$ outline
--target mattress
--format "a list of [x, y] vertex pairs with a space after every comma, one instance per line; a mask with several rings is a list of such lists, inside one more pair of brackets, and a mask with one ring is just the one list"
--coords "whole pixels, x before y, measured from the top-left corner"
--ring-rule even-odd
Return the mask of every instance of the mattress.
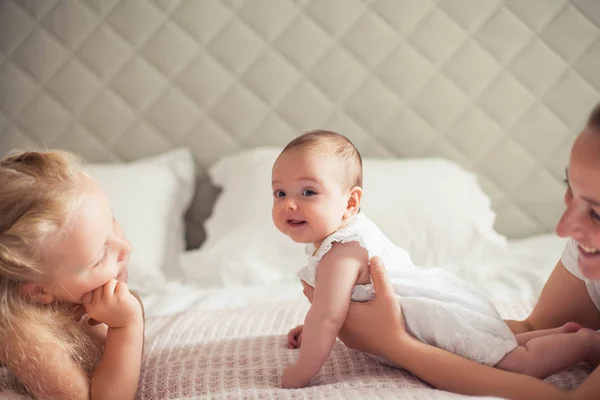
[[[314, 379], [312, 387], [296, 390], [286, 390], [279, 388], [282, 369], [296, 358], [298, 352], [286, 348], [286, 334], [289, 329], [302, 322], [309, 305], [303, 297], [301, 285], [297, 282], [288, 282], [206, 289], [172, 281], [164, 292], [154, 294], [144, 299], [149, 315], [147, 323], [146, 351], [138, 395], [139, 399], [227, 398], [344, 398], [458, 399], [466, 397], [434, 389], [407, 372], [382, 366], [363, 354], [347, 348], [338, 341], [323, 368]], [[528, 315], [544, 283], [559, 257], [565, 240], [552, 235], [543, 235], [510, 242], [506, 256], [498, 262], [496, 270], [482, 265], [483, 275], [466, 277], [488, 292], [504, 318], [521, 319]], [[582, 364], [548, 378], [549, 382], [565, 389], [571, 389], [579, 385], [589, 373], [589, 369]], [[186, 262], [186, 254], [181, 258]]]
[[[289, 329], [302, 322], [309, 306], [303, 295], [300, 283], [296, 281], [249, 285], [241, 285], [207, 289], [190, 284], [172, 281], [163, 290], [143, 298], [147, 313], [145, 347], [137, 399], [151, 400], [211, 398], [220, 399], [232, 398], [335, 399], [369, 398], [438, 399], [458, 399], [467, 397], [434, 389], [406, 371], [383, 366], [361, 353], [348, 348], [338, 341], [328, 359], [310, 387], [296, 390], [285, 390], [280, 387], [280, 378], [284, 367], [295, 360], [297, 350], [288, 350], [286, 336]], [[522, 319], [530, 312], [543, 285], [559, 257], [565, 241], [550, 234], [510, 242], [505, 257], [497, 261], [495, 269], [489, 265], [481, 266], [482, 275], [462, 276], [487, 291], [503, 318]], [[549, 382], [565, 389], [571, 389], [579, 385], [590, 372], [586, 365], [579, 365], [547, 378]], [[191, 261], [183, 253], [182, 262]]]

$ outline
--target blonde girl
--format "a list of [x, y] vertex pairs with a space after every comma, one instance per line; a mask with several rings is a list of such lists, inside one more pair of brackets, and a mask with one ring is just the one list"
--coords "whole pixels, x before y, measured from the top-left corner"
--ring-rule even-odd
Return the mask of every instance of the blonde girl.
[[144, 321], [142, 304], [127, 288], [127, 269], [131, 247], [118, 222], [114, 219], [108, 199], [98, 183], [82, 172], [80, 160], [70, 153], [58, 151], [16, 153], [0, 160], [0, 360], [8, 371], [4, 389], [41, 399], [133, 399], [137, 390], [143, 347]]

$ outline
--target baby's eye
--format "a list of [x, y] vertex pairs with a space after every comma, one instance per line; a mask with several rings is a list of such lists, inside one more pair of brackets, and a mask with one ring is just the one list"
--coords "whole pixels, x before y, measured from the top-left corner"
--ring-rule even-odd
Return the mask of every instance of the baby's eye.
[[317, 194], [314, 190], [310, 189], [304, 189], [302, 193], [303, 196], [307, 196], [308, 197], [313, 196]]
[[277, 190], [273, 193], [274, 195], [274, 197], [279, 198], [285, 197], [285, 192], [284, 192], [281, 190]]

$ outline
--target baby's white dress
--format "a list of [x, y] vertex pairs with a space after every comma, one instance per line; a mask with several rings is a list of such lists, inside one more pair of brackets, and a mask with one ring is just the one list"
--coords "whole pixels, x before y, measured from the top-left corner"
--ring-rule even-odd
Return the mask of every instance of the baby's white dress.
[[[314, 287], [319, 260], [331, 249], [334, 242], [357, 242], [367, 250], [369, 259], [374, 256], [379, 256], [383, 262], [403, 312], [408, 332], [419, 340], [472, 360], [492, 366], [496, 364], [508, 353], [518, 346], [513, 333], [486, 296], [475, 288], [442, 268], [419, 268], [413, 264], [407, 252], [393, 244], [373, 222], [360, 212], [344, 227], [327, 237], [309, 259], [309, 263], [298, 272], [298, 277]], [[357, 285], [352, 290], [352, 300], [360, 302], [367, 301], [374, 297], [373, 284]], [[393, 365], [392, 363], [379, 357], [375, 357], [384, 364]]]

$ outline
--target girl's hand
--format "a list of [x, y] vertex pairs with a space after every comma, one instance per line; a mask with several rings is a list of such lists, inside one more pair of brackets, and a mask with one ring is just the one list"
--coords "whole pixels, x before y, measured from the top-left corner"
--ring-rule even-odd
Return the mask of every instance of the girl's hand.
[[141, 304], [138, 300], [129, 290], [125, 282], [119, 281], [113, 279], [103, 286], [85, 294], [82, 298], [83, 304], [88, 315], [95, 320], [106, 324], [111, 328], [117, 328], [126, 326], [139, 320], [143, 320], [142, 308]]
[[[407, 333], [400, 306], [385, 273], [385, 269], [379, 257], [373, 257], [370, 261], [370, 273], [375, 292], [375, 298], [365, 303], [351, 302], [346, 319], [339, 333], [340, 340], [348, 347], [375, 355], [383, 356], [392, 348], [396, 348], [414, 339]], [[305, 296], [312, 302], [313, 288], [303, 282]]]
[[290, 330], [287, 336], [288, 344], [288, 348], [291, 349], [297, 349], [301, 347], [302, 339], [303, 325], [299, 325], [294, 328]]

